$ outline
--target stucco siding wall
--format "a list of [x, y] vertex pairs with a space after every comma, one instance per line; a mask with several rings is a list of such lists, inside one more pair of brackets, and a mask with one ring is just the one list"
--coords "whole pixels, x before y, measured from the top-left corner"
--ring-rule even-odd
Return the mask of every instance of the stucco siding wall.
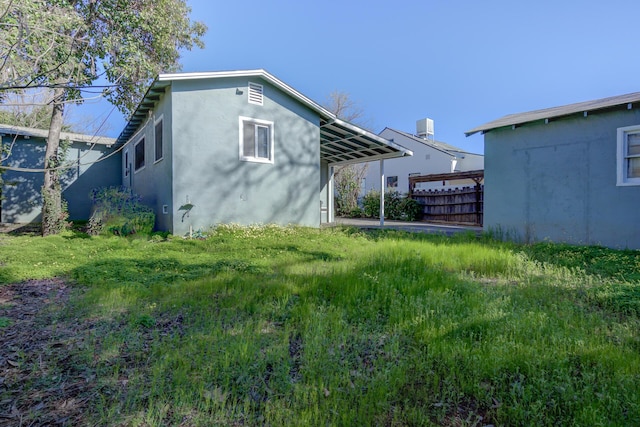
[[465, 153], [461, 155], [465, 157], [458, 160], [456, 169], [462, 172], [464, 171], [483, 170], [484, 168], [484, 156], [476, 154]]
[[[398, 187], [392, 189], [402, 194], [409, 192], [409, 174], [416, 173], [423, 175], [434, 173], [440, 173], [451, 172], [451, 155], [419, 143], [387, 129], [379, 135], [384, 138], [393, 138], [395, 143], [407, 148], [413, 152], [413, 156], [402, 157], [395, 159], [389, 159], [384, 161], [384, 168], [385, 182], [387, 177], [394, 176], [398, 176]], [[380, 162], [376, 161], [367, 163], [367, 173], [365, 179], [365, 193], [374, 190], [380, 191]]]
[[[233, 78], [229, 79], [176, 81], [172, 84], [174, 179], [174, 214], [180, 214], [175, 217], [173, 233], [180, 234], [188, 232], [190, 226], [195, 230], [208, 228], [220, 223], [256, 224], [260, 223], [297, 224], [318, 227], [320, 223], [320, 189], [319, 116], [310, 110], [260, 79]], [[274, 122], [274, 164], [241, 161], [239, 153], [239, 116]], [[248, 81], [262, 84], [264, 88], [264, 106], [248, 104]], [[188, 202], [195, 206], [185, 218], [176, 209]]]
[[[395, 190], [403, 194], [408, 193], [409, 189], [408, 184], [409, 173], [417, 173], [422, 175], [436, 173], [445, 173], [451, 171], [451, 156], [445, 153], [423, 146], [409, 146], [401, 141], [396, 142], [413, 151], [413, 156], [384, 160], [385, 182], [387, 177], [398, 176], [398, 186], [388, 190]], [[373, 189], [380, 191], [380, 162], [377, 161], [368, 163], [368, 168], [365, 180], [365, 191], [367, 192]]]
[[[156, 105], [152, 113], [128, 142], [122, 151], [122, 181], [125, 186], [131, 186], [133, 192], [141, 197], [142, 203], [152, 208], [156, 215], [155, 229], [171, 231], [173, 206], [172, 197], [172, 172], [171, 93], [167, 91]], [[155, 124], [162, 120], [163, 134], [163, 140], [162, 159], [155, 161]], [[145, 155], [144, 167], [135, 171], [135, 145], [144, 137]], [[127, 156], [130, 164], [130, 174], [124, 175], [127, 167], [125, 163]], [[163, 213], [163, 208], [166, 204], [168, 213]]]
[[[77, 162], [61, 173], [62, 195], [68, 206], [69, 220], [85, 220], [90, 217], [92, 203], [89, 192], [94, 188], [121, 184], [119, 169], [120, 165], [120, 157], [119, 152], [108, 157], [115, 149], [102, 146], [91, 146], [84, 143], [72, 143], [67, 152], [66, 159]], [[41, 190], [43, 183], [43, 172], [20, 172], [8, 170], [3, 175], [4, 185], [2, 189], [3, 196], [1, 221], [8, 223], [21, 223], [40, 222], [42, 205]], [[12, 147], [11, 154], [4, 164], [10, 166], [23, 168], [42, 169], [44, 165], [44, 157], [46, 146], [44, 139], [38, 138], [23, 139], [19, 138]], [[1, 138], [4, 144], [11, 144], [14, 136], [6, 136]]]
[[[416, 173], [422, 175], [445, 173], [451, 172], [453, 156], [445, 152], [421, 143], [387, 128], [379, 134], [384, 138], [391, 139], [396, 143], [413, 151], [413, 156], [385, 160], [384, 164], [386, 177], [398, 176], [398, 186], [392, 189], [404, 194], [409, 192], [408, 179], [410, 174]], [[459, 157], [463, 156], [466, 158], [459, 158], [456, 165], [456, 171], [466, 171], [484, 169], [484, 156], [475, 154], [461, 153]], [[368, 163], [364, 189], [367, 192], [374, 189], [380, 192], [380, 165], [378, 161]], [[443, 187], [442, 182], [432, 183], [421, 183], [417, 188], [426, 189], [439, 189], [458, 186], [475, 185], [473, 181], [464, 181], [448, 182]]]
[[637, 225], [638, 212], [640, 212], [640, 186], [616, 187], [616, 128], [640, 124], [640, 110], [630, 110], [604, 113], [543, 123], [535, 123], [513, 129], [507, 128], [494, 130], [485, 134], [485, 173], [484, 226], [486, 230], [497, 230], [503, 235], [525, 241], [539, 241], [547, 239], [552, 241], [606, 246], [618, 248], [640, 248], [640, 229]]

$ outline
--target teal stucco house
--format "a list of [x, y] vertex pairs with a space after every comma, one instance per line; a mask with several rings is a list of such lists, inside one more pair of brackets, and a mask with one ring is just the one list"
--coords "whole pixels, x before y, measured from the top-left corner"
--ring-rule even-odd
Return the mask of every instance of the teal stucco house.
[[316, 227], [333, 220], [333, 170], [334, 166], [412, 155], [411, 151], [359, 127], [341, 120], [318, 104], [264, 70], [163, 74], [157, 77], [116, 141], [121, 150], [121, 181], [155, 210], [157, 218], [156, 228], [182, 235], [192, 230], [205, 229], [220, 223], [235, 223], [243, 225], [264, 223], [293, 224]]
[[[156, 213], [156, 229], [183, 235], [191, 230], [206, 229], [219, 223], [256, 224], [293, 224], [316, 227], [333, 220], [333, 172], [335, 166], [412, 155], [411, 151], [357, 126], [339, 119], [332, 113], [264, 70], [166, 74], [157, 77], [117, 139], [62, 133], [71, 144], [66, 156], [69, 168], [65, 170], [63, 195], [68, 203], [71, 219], [88, 219], [91, 210], [90, 189], [103, 186], [123, 185], [142, 198]], [[4, 126], [1, 130], [3, 145], [13, 147], [3, 165], [12, 167], [4, 176], [2, 211], [2, 222], [15, 223], [39, 222], [41, 207], [42, 166], [47, 131]]]
[[[44, 154], [46, 147], [47, 130], [5, 125], [0, 125], [1, 144], [5, 151], [0, 153], [0, 164], [8, 168], [3, 171], [0, 192], [0, 223], [25, 223], [40, 222], [42, 203], [41, 190], [43, 183]], [[69, 219], [74, 220], [89, 219], [91, 209], [90, 191], [95, 187], [121, 185], [120, 173], [121, 161], [115, 145], [115, 139], [67, 132], [61, 132], [61, 144], [67, 146], [64, 151], [66, 168], [61, 173], [62, 194], [68, 205]]]
[[615, 248], [640, 249], [640, 93], [630, 94], [507, 116], [467, 131], [467, 136], [479, 132], [484, 134], [485, 162], [484, 227], [524, 241], [538, 241], [547, 240], [577, 244], [609, 246]]

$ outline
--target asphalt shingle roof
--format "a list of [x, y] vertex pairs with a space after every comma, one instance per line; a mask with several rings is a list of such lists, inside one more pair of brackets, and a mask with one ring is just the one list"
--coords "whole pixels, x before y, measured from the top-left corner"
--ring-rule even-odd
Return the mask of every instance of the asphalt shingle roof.
[[635, 92], [629, 94], [582, 102], [561, 106], [521, 113], [508, 115], [480, 126], [474, 128], [465, 132], [466, 137], [479, 132], [486, 132], [495, 129], [508, 126], [520, 125], [535, 121], [555, 118], [574, 114], [606, 109], [623, 105], [636, 103], [640, 102], [640, 92]]

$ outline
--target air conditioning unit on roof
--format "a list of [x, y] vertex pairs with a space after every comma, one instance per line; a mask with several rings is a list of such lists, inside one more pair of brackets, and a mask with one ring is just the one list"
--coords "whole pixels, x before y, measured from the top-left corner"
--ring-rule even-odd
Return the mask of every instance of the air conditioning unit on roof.
[[434, 120], [427, 118], [417, 120], [416, 125], [416, 135], [421, 138], [433, 141], [434, 139]]

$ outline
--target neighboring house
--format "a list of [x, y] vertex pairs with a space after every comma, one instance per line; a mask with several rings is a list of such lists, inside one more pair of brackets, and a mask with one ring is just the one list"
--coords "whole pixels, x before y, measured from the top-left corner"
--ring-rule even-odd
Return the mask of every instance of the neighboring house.
[[317, 227], [333, 219], [332, 166], [412, 155], [410, 150], [344, 121], [264, 70], [163, 74], [157, 77], [118, 139], [118, 144], [124, 144], [122, 151], [122, 181], [154, 209], [157, 216], [156, 228], [183, 235], [191, 229], [205, 229], [220, 223], [254, 224], [259, 223], [295, 224]]
[[569, 243], [640, 249], [640, 92], [625, 95], [507, 116], [467, 131], [467, 136], [481, 131], [484, 135], [486, 161], [485, 170], [484, 227], [524, 241], [548, 240]]
[[[422, 131], [420, 125], [425, 120], [421, 120], [416, 123], [418, 136], [386, 127], [379, 135], [413, 151], [413, 156], [384, 161], [385, 184], [386, 190], [395, 190], [403, 194], [409, 192], [409, 177], [413, 176], [457, 172], [463, 172], [483, 169], [484, 161], [483, 155], [470, 153], [459, 148], [427, 137]], [[369, 163], [363, 188], [366, 193], [373, 189], [379, 191], [381, 186], [380, 175], [380, 162]], [[440, 189], [452, 187], [472, 186], [476, 184], [471, 180], [448, 181], [422, 184], [417, 188], [426, 189]]]
[[[47, 130], [13, 126], [0, 124], [1, 145], [9, 152], [3, 154], [0, 169], [9, 167], [2, 175], [3, 185], [1, 189], [0, 214], [0, 221], [4, 223], [21, 223], [40, 222], [42, 203], [41, 190], [44, 178], [44, 155], [46, 147]], [[90, 191], [94, 188], [102, 186], [121, 185], [120, 170], [120, 154], [114, 149], [115, 139], [61, 132], [61, 146], [67, 145], [64, 165], [69, 167], [61, 172], [62, 195], [68, 206], [69, 219], [76, 220], [89, 219], [91, 207]]]

